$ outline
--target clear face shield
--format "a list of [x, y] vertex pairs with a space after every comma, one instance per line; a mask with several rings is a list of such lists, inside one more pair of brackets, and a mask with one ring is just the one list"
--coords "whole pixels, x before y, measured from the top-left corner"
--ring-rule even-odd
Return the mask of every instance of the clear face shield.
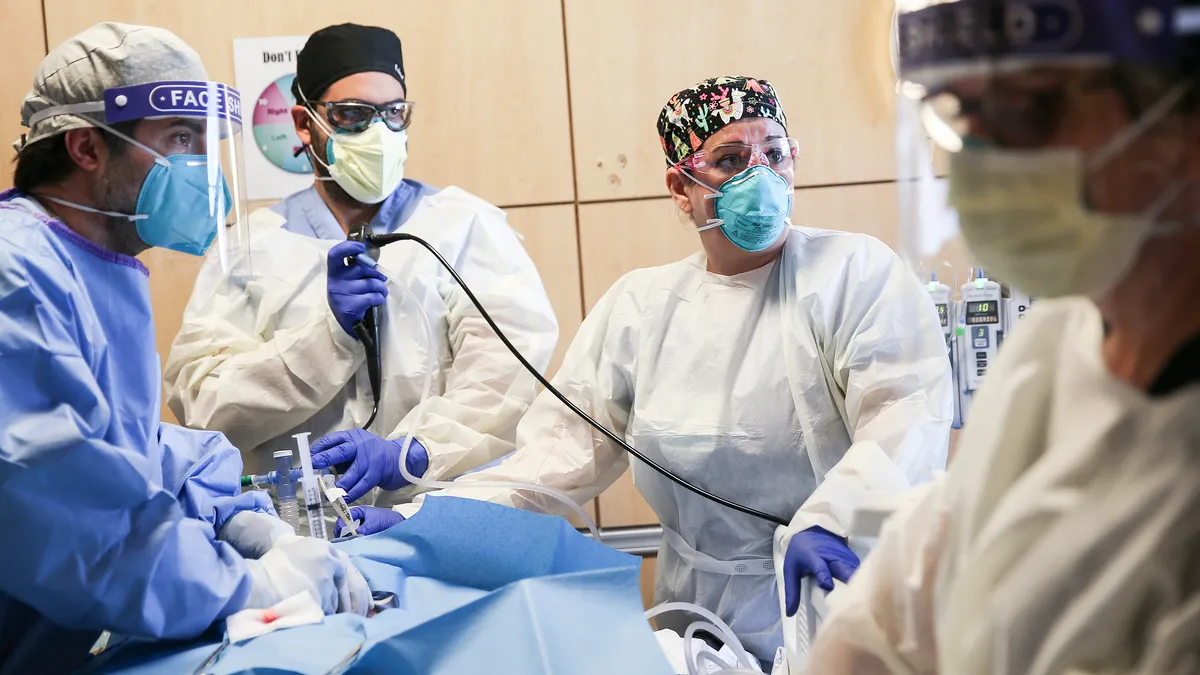
[[[201, 81], [169, 81], [106, 89], [103, 101], [52, 106], [31, 117], [30, 127], [47, 117], [70, 113], [87, 119], [126, 146], [110, 152], [111, 174], [107, 179], [119, 202], [126, 202], [118, 213], [81, 204], [64, 204], [71, 208], [93, 211], [132, 222], [141, 241], [152, 247], [140, 256], [158, 273], [173, 276], [178, 272], [194, 274], [202, 256], [214, 256], [224, 274], [249, 274], [248, 229], [241, 127], [241, 100], [237, 91], [220, 83]], [[153, 162], [139, 185], [120, 185], [132, 175], [141, 175], [147, 158]], [[196, 257], [192, 261], [178, 253]]]
[[1190, 191], [1184, 171], [1194, 119], [1189, 113], [1198, 93], [1191, 75], [1181, 77], [1180, 40], [1195, 9], [1177, 7], [1175, 0], [898, 0], [895, 45], [899, 74], [897, 154], [901, 164], [900, 205], [903, 255], [931, 289], [946, 287], [964, 306], [964, 292], [981, 277], [1000, 282], [1005, 297], [1101, 294], [1129, 272], [1145, 239], [1189, 219]]

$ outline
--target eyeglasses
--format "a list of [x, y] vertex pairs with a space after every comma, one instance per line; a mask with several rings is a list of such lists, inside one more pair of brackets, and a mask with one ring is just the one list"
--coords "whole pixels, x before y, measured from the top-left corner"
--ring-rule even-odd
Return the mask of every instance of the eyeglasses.
[[353, 133], [363, 132], [377, 119], [381, 119], [389, 129], [396, 132], [404, 130], [409, 126], [415, 104], [411, 102], [401, 100], [380, 104], [376, 104], [355, 100], [345, 101], [315, 101], [308, 104], [314, 107], [324, 107], [326, 120], [336, 129]]
[[727, 180], [750, 167], [756, 159], [760, 164], [766, 165], [778, 173], [791, 170], [799, 153], [799, 145], [797, 140], [792, 138], [781, 138], [759, 143], [750, 144], [736, 143], [722, 144], [710, 149], [697, 151], [677, 165], [689, 169], [699, 174]]

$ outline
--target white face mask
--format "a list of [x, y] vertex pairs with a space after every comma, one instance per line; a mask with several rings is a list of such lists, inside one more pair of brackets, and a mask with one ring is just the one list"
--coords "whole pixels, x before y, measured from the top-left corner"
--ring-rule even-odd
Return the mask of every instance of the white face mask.
[[327, 165], [310, 149], [310, 156], [329, 171], [329, 178], [317, 178], [325, 180], [333, 180], [354, 199], [365, 204], [376, 204], [383, 201], [396, 190], [404, 178], [404, 170], [407, 157], [407, 134], [405, 130], [393, 132], [381, 121], [377, 121], [360, 133], [334, 133], [309, 110], [308, 115], [328, 136], [326, 147]]
[[1184, 88], [1169, 94], [1129, 128], [1089, 159], [1079, 149], [1056, 149], [1017, 151], [992, 148], [966, 148], [950, 157], [949, 204], [957, 210], [961, 232], [970, 250], [989, 274], [1035, 297], [1099, 294], [1113, 287], [1131, 270], [1145, 239], [1155, 231], [1159, 217], [1183, 193], [1184, 183], [1175, 183], [1141, 215], [1110, 215], [1087, 209], [1083, 195], [1088, 177], [1113, 159], [1168, 112], [1188, 89]]

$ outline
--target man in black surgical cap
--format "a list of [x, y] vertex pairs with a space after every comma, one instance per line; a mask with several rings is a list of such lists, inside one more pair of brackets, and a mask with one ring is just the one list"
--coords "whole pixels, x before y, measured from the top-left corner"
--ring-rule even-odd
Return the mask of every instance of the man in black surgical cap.
[[[272, 451], [293, 446], [290, 435], [303, 431], [324, 437], [313, 446], [314, 466], [350, 465], [338, 482], [351, 502], [366, 497], [354, 511], [373, 532], [403, 520], [398, 512], [368, 507], [406, 502], [414, 492], [398, 468], [404, 435], [414, 436], [405, 461], [410, 475], [446, 480], [496, 460], [513, 450], [516, 424], [535, 396], [535, 382], [497, 338], [459, 288], [428, 252], [408, 242], [387, 247], [378, 270], [353, 261], [364, 244], [345, 240], [351, 228], [365, 223], [373, 233], [410, 232], [428, 240], [449, 260], [521, 352], [539, 369], [547, 367], [557, 340], [557, 321], [536, 270], [501, 210], [459, 188], [438, 189], [405, 177], [409, 127], [414, 114], [399, 37], [385, 28], [344, 24], [317, 30], [301, 51], [292, 90], [298, 104], [291, 109], [296, 132], [314, 168], [314, 185], [251, 217], [257, 232], [254, 266], [263, 284], [254, 303], [240, 302], [234, 290], [226, 301], [190, 302], [165, 370], [171, 410], [188, 426], [224, 431], [244, 451], [246, 467], [258, 473], [273, 468]], [[354, 327], [376, 305], [382, 311], [382, 391], [376, 416], [363, 348]], [[436, 367], [431, 395], [419, 417], [415, 413], [429, 367]], [[414, 298], [419, 298], [434, 334], [428, 333]]]

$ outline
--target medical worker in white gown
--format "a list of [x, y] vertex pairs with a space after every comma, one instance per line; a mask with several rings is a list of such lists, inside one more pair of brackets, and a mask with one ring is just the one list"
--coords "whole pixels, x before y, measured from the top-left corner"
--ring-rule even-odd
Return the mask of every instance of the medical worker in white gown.
[[[618, 281], [587, 316], [553, 382], [567, 396], [657, 462], [708, 491], [778, 517], [791, 526], [780, 529], [795, 582], [808, 573], [830, 588], [834, 577], [846, 579], [858, 563], [843, 539], [854, 502], [874, 492], [903, 490], [944, 468], [952, 408], [949, 364], [935, 306], [914, 275], [887, 246], [867, 235], [789, 226], [797, 142], [787, 136], [786, 120], [773, 87], [762, 79], [726, 77], [708, 80], [671, 98], [657, 125], [667, 152], [667, 182], [676, 204], [699, 228], [703, 251], [670, 265], [631, 272]], [[656, 602], [679, 600], [700, 603], [721, 616], [759, 659], [771, 660], [782, 641], [780, 604], [770, 561], [776, 525], [711, 503], [633, 461], [634, 480], [667, 532], [659, 555]], [[629, 468], [628, 456], [548, 394], [541, 394], [518, 427], [518, 451], [498, 467], [464, 477], [454, 495], [563, 514], [564, 505], [531, 492], [466, 488], [472, 481], [511, 480], [536, 483], [563, 490], [581, 504], [599, 495]]]
[[[396, 456], [396, 438], [413, 431], [413, 470], [418, 476], [449, 479], [511, 453], [517, 423], [536, 396], [535, 382], [492, 332], [461, 289], [430, 253], [411, 241], [383, 247], [379, 271], [344, 265], [342, 260], [364, 250], [363, 244], [346, 241], [349, 230], [362, 223], [374, 234], [409, 233], [426, 239], [454, 266], [529, 360], [541, 369], [548, 364], [557, 342], [557, 320], [536, 269], [501, 210], [458, 187], [438, 189], [405, 177], [412, 107], [399, 36], [381, 27], [341, 24], [315, 31], [299, 54], [292, 92], [299, 104], [291, 108], [297, 134], [315, 169], [315, 185], [253, 215], [255, 282], [246, 287], [218, 286], [220, 261], [211, 255], [201, 273], [165, 367], [168, 403], [187, 426], [222, 431], [243, 450], [247, 468], [257, 474], [274, 468], [273, 451], [296, 447], [291, 435], [309, 431], [314, 441], [327, 433], [360, 440], [378, 452]], [[364, 348], [353, 327], [373, 305], [380, 308], [381, 391], [376, 415]], [[432, 359], [437, 363], [433, 397], [418, 429], [410, 416]], [[352, 500], [366, 493], [368, 480], [351, 469], [338, 482]], [[385, 484], [397, 489], [407, 482], [393, 475]], [[426, 313], [434, 334], [431, 339], [421, 314]]]
[[[954, 2], [903, 8], [900, 35], [923, 38], [901, 43], [901, 74], [909, 91], [924, 91], [926, 131], [951, 152], [949, 190], [966, 244], [991, 274], [1041, 299], [1006, 344], [975, 398], [951, 472], [921, 499], [889, 521], [879, 544], [849, 586], [830, 597], [831, 612], [811, 651], [810, 672], [825, 674], [1055, 675], [1200, 673], [1200, 305], [1200, 228], [1200, 97], [1196, 85], [1200, 70], [1197, 3], [1094, 0], [1071, 11], [1042, 5], [1025, 28], [1036, 39], [1000, 49], [969, 38], [996, 33], [995, 3]], [[1011, 2], [1010, 12], [1026, 12], [1031, 4]]]

